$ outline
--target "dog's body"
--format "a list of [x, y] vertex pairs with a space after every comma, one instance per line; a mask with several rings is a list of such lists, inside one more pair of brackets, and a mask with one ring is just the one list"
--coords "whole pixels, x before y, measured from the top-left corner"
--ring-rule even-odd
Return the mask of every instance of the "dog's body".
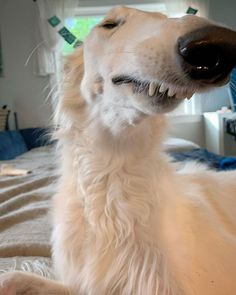
[[[202, 72], [199, 66], [191, 72], [193, 81], [188, 79], [187, 70], [183, 73], [181, 63], [176, 62], [175, 45], [178, 37], [187, 34], [191, 31], [208, 25], [208, 21], [194, 17], [187, 17], [180, 20], [168, 20], [165, 16], [158, 14], [150, 14], [126, 8], [118, 8], [112, 12], [102, 24], [94, 29], [84, 46], [69, 58], [65, 67], [64, 97], [59, 106], [59, 111], [61, 128], [58, 134], [61, 147], [61, 177], [59, 182], [58, 193], [55, 197], [53, 206], [54, 228], [52, 240], [55, 268], [63, 285], [37, 277], [20, 273], [6, 274], [0, 278], [3, 283], [1, 295], [23, 294], [128, 295], [211, 295], [230, 295], [236, 293], [236, 213], [236, 172], [216, 173], [196, 164], [191, 163], [179, 170], [170, 162], [161, 149], [165, 130], [165, 119], [163, 112], [168, 111], [177, 105], [185, 96], [191, 96], [193, 92], [208, 88], [209, 84], [218, 85], [226, 80], [228, 73], [218, 73], [218, 59], [216, 67], [216, 74]], [[136, 34], [137, 20], [144, 23]], [[167, 39], [163, 41], [163, 27], [167, 28], [164, 35]], [[196, 81], [196, 75], [204, 75]], [[124, 38], [125, 34], [129, 34], [130, 38]], [[147, 36], [140, 40], [140, 35]]]
[[[157, 130], [164, 128], [158, 117], [157, 122], [146, 122], [140, 129], [146, 130], [141, 137], [130, 138], [130, 148], [124, 155], [121, 151], [105, 149], [94, 146], [90, 151], [88, 141], [82, 143], [76, 131], [73, 139], [70, 132], [68, 140], [72, 147], [62, 152], [72, 161], [63, 170], [63, 186], [60, 194], [55, 200], [55, 210], [54, 253], [56, 257], [56, 268], [60, 274], [60, 279], [77, 290], [81, 290], [80, 294], [196, 294], [233, 294], [231, 290], [236, 290], [236, 283], [234, 279], [236, 271], [236, 221], [235, 208], [236, 172], [218, 173], [208, 171], [203, 167], [192, 164], [177, 173], [158, 150], [159, 141]], [[76, 161], [80, 164], [81, 175], [69, 174]], [[85, 153], [75, 152], [73, 142], [83, 144]], [[72, 187], [68, 190], [67, 184], [77, 182], [79, 186]], [[146, 142], [146, 147], [142, 150], [139, 142]], [[146, 134], [150, 132], [152, 139], [149, 143]], [[89, 191], [91, 195], [90, 199], [85, 198]], [[148, 130], [152, 123], [152, 130]]]

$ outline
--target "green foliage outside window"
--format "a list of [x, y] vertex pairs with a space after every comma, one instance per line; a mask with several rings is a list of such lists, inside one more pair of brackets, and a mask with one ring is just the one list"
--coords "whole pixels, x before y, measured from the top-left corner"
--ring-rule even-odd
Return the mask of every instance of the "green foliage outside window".
[[[83, 41], [87, 36], [91, 29], [100, 22], [103, 18], [102, 16], [95, 16], [93, 17], [84, 17], [70, 18], [66, 19], [65, 23], [65, 27], [73, 34], [75, 35], [77, 39]], [[66, 42], [64, 44], [63, 53], [66, 55], [71, 53], [74, 49], [73, 45], [71, 45]]]

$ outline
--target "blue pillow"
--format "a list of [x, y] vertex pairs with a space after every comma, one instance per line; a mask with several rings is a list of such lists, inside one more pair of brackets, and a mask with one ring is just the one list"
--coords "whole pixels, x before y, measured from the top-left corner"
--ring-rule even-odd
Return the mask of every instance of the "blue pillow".
[[49, 130], [44, 128], [28, 128], [26, 129], [20, 129], [19, 131], [23, 138], [25, 142], [28, 149], [29, 150], [33, 149], [38, 147], [47, 145], [52, 144], [52, 141], [49, 134]]
[[8, 160], [12, 159], [21, 154], [26, 152], [28, 150], [24, 140], [22, 136], [18, 130], [13, 130], [15, 131], [4, 131], [0, 132], [0, 160]]

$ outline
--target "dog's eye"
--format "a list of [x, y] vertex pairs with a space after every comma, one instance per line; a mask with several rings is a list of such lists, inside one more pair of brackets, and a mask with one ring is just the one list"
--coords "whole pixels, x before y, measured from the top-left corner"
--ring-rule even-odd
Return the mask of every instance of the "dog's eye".
[[109, 21], [105, 22], [100, 26], [106, 29], [112, 29], [117, 26], [118, 26], [118, 23], [113, 21]]

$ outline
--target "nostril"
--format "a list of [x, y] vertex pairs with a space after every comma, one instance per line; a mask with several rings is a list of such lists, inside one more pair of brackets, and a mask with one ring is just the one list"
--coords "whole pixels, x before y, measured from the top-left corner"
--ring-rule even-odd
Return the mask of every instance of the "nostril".
[[236, 32], [226, 28], [213, 25], [208, 25], [190, 32], [178, 38], [177, 43], [177, 48], [178, 60], [185, 73], [192, 79], [201, 80], [200, 82], [207, 83], [211, 83], [220, 81], [226, 78], [230, 72], [236, 65]]
[[193, 79], [198, 79], [207, 80], [212, 79], [219, 76], [220, 70], [224, 61], [224, 55], [220, 47], [215, 44], [211, 44], [210, 42], [204, 41], [198, 41], [196, 42], [192, 42], [183, 46], [179, 46], [179, 53], [183, 59], [186, 67], [187, 67]]
[[186, 62], [190, 64], [192, 66], [199, 70], [207, 71], [211, 71], [220, 66], [221, 61], [223, 58], [221, 54], [220, 49], [213, 45], [209, 44], [194, 44], [194, 46], [190, 46], [182, 48], [180, 48], [180, 53]]

